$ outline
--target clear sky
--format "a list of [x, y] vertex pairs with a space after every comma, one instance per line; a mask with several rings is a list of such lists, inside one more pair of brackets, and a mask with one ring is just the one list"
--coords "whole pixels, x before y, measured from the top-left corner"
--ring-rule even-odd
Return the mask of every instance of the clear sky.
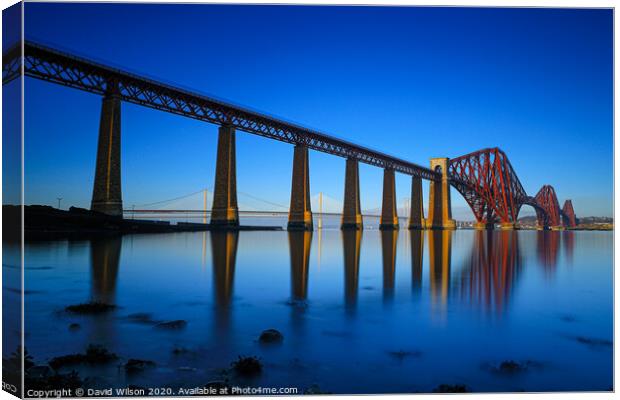
[[[578, 216], [612, 216], [613, 193], [613, 127], [612, 10], [342, 7], [26, 3], [25, 33], [28, 38], [93, 59], [260, 110], [426, 166], [431, 157], [455, 157], [481, 148], [498, 146], [506, 152], [527, 192], [533, 196], [544, 183], [554, 185], [560, 201], [571, 197]], [[90, 206], [101, 100], [99, 96], [27, 78], [25, 106], [26, 203], [56, 205], [56, 197], [63, 197], [63, 205]], [[125, 207], [171, 198], [214, 186], [217, 126], [129, 104], [122, 104], [122, 182]], [[237, 136], [237, 166], [238, 190], [280, 204], [289, 204], [293, 146], [241, 132]], [[311, 151], [311, 192], [342, 200], [345, 159]], [[360, 165], [362, 210], [380, 207], [382, 170]], [[458, 219], [473, 219], [462, 197], [453, 190], [453, 212]], [[397, 173], [397, 195], [400, 204], [410, 193], [410, 178]], [[199, 196], [187, 207], [200, 208]], [[240, 194], [240, 203], [257, 204]], [[425, 183], [425, 203], [429, 190]]]

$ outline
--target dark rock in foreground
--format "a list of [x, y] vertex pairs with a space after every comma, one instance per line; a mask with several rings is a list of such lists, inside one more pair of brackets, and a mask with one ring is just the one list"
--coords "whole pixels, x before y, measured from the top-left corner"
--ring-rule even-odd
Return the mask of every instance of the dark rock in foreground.
[[73, 305], [68, 306], [64, 309], [68, 312], [79, 314], [97, 314], [106, 313], [114, 310], [118, 307], [114, 305], [93, 301], [92, 302], [84, 303]]
[[254, 376], [260, 374], [262, 371], [262, 364], [258, 358], [254, 357], [242, 357], [240, 355], [237, 361], [230, 363], [236, 373], [242, 376]]
[[127, 315], [126, 319], [131, 322], [141, 324], [154, 325], [159, 323], [161, 322], [153, 319], [151, 314], [147, 313], [132, 313], [134, 314]]
[[184, 320], [172, 320], [174, 321], [169, 321], [157, 323], [154, 327], [158, 329], [162, 329], [175, 330], [183, 329], [187, 326], [187, 322]]
[[68, 328], [70, 332], [71, 331], [74, 332], [80, 330], [81, 328], [80, 324], [76, 323], [71, 323]]
[[117, 355], [108, 351], [108, 350], [101, 346], [93, 345], [89, 345], [85, 354], [72, 354], [53, 358], [49, 361], [49, 365], [56, 370], [66, 366], [68, 366], [86, 363], [91, 364], [104, 364], [119, 359]]
[[268, 329], [264, 331], [263, 331], [260, 336], [259, 338], [259, 342], [263, 344], [276, 344], [281, 343], [284, 339], [282, 333], [275, 329]]
[[466, 393], [470, 392], [469, 388], [465, 385], [459, 384], [452, 385], [448, 384], [441, 384], [432, 391], [435, 393]]
[[565, 314], [560, 316], [560, 320], [564, 321], [565, 322], [574, 322], [576, 321], [576, 317], [572, 315], [568, 314]]
[[400, 361], [404, 360], [405, 358], [412, 357], [419, 357], [423, 354], [419, 351], [406, 351], [401, 350], [397, 351], [388, 351], [388, 355], [392, 356], [392, 357], [397, 359]]
[[151, 361], [147, 360], [134, 359], [130, 359], [125, 363], [124, 367], [126, 371], [126, 372], [130, 373], [142, 371], [148, 367], [154, 367], [155, 363]]
[[507, 375], [512, 375], [526, 372], [533, 367], [541, 368], [543, 364], [539, 362], [530, 360], [519, 362], [512, 360], [503, 360], [499, 365], [490, 363], [483, 364], [482, 368], [486, 370], [496, 373]]
[[613, 346], [613, 342], [609, 340], [592, 338], [584, 337], [580, 336], [575, 339], [580, 343], [585, 344], [596, 347], [611, 347]]
[[191, 350], [188, 349], [184, 347], [181, 347], [177, 346], [172, 349], [172, 354], [177, 355], [179, 355], [191, 353]]
[[512, 373], [524, 371], [527, 368], [516, 362], [509, 360], [507, 361], [503, 361], [498, 368], [499, 372], [508, 373]]

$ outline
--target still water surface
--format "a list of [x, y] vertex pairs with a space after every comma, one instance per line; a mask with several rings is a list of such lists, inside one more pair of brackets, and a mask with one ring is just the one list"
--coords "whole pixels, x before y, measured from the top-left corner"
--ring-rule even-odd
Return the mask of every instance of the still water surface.
[[[136, 386], [192, 387], [227, 378], [237, 385], [298, 387], [300, 392], [313, 385], [334, 393], [430, 392], [440, 384], [464, 384], [474, 391], [610, 390], [612, 386], [613, 294], [613, 237], [611, 232], [482, 232], [461, 230], [453, 232], [378, 231], [342, 232], [333, 228], [312, 232], [184, 233], [128, 236], [91, 240], [28, 243], [25, 250], [26, 348], [38, 364], [56, 356], [83, 352], [90, 343], [103, 345], [124, 359], [135, 358], [155, 361], [156, 367], [131, 375], [116, 366], [80, 368], [80, 375], [96, 388]], [[260, 357], [265, 367], [259, 377], [243, 380], [224, 370], [240, 355]], [[117, 311], [97, 316], [74, 316], [63, 311], [66, 306], [93, 300], [119, 305]], [[179, 330], [162, 330], [127, 317], [136, 313], [148, 313], [155, 321], [186, 320], [188, 326]], [[285, 335], [280, 346], [263, 347], [256, 341], [262, 330], [275, 327]], [[511, 374], [495, 370], [504, 360], [513, 360], [527, 366], [525, 370]], [[71, 323], [80, 323], [80, 329], [69, 330]]]

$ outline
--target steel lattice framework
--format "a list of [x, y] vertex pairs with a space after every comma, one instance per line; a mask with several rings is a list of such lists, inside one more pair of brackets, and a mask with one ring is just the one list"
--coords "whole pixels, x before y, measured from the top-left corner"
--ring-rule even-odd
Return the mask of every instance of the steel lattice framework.
[[288, 122], [199, 94], [68, 54], [27, 40], [23, 46], [23, 56], [20, 45], [3, 54], [3, 84], [7, 83], [21, 75], [22, 59], [24, 75], [31, 77], [101, 95], [116, 94], [124, 101], [220, 125], [230, 125], [239, 130], [288, 143], [304, 145], [311, 149], [347, 158], [355, 159], [361, 162], [429, 180], [438, 180], [440, 175], [428, 168], [379, 152]]
[[450, 183], [463, 195], [473, 211], [478, 222], [492, 223], [499, 222], [512, 222], [516, 221], [520, 207], [526, 201], [527, 195], [508, 159], [504, 152], [498, 148], [487, 148], [458, 157], [450, 160], [449, 167]]
[[[478, 223], [516, 223], [520, 209], [524, 205], [530, 205], [536, 210], [538, 224], [546, 227], [563, 225], [569, 227], [576, 227], [576, 217], [570, 200], [566, 201], [564, 208], [561, 212], [554, 188], [549, 185], [544, 185], [535, 197], [528, 196], [519, 180], [517, 175], [505, 153], [500, 148], [487, 148], [458, 157], [450, 160], [448, 169], [450, 182], [464, 197], [471, 208]], [[560, 212], [565, 217], [560, 219]]]
[[561, 213], [562, 218], [564, 226], [571, 228], [577, 227], [577, 221], [575, 213], [572, 204], [572, 200], [566, 200], [562, 208]]
[[546, 226], [561, 226], [562, 222], [560, 216], [560, 208], [554, 188], [549, 185], [544, 185], [535, 196], [536, 203], [546, 212], [539, 214], [537, 212], [538, 221], [539, 225]]

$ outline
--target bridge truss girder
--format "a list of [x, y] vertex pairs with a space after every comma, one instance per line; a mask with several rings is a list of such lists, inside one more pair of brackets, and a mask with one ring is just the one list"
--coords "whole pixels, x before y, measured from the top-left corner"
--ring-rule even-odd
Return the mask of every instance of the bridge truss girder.
[[498, 148], [489, 148], [467, 154], [450, 160], [449, 168], [450, 182], [464, 197], [471, 208], [476, 218], [478, 223], [512, 223], [516, 222], [519, 210], [527, 195], [520, 182], [505, 153]]
[[577, 219], [572, 205], [572, 201], [570, 200], [566, 200], [560, 213], [561, 213], [562, 221], [564, 226], [569, 228], [573, 228], [577, 226]]
[[554, 187], [546, 185], [533, 197], [527, 195], [505, 153], [500, 148], [487, 148], [458, 157], [450, 160], [449, 167], [450, 182], [463, 196], [471, 208], [478, 223], [485, 224], [492, 224], [496, 223], [509, 224], [516, 223], [522, 205], [529, 205], [533, 207], [536, 213], [538, 225], [544, 227], [556, 227], [560, 226], [571, 227], [576, 227], [576, 218], [570, 199], [565, 202], [564, 207], [560, 209]]
[[115, 93], [124, 101], [187, 117], [220, 125], [229, 125], [239, 130], [292, 144], [301, 144], [311, 149], [331, 154], [428, 180], [439, 180], [440, 175], [428, 168], [357, 145], [347, 141], [276, 118], [217, 100], [210, 97], [156, 81], [55, 50], [26, 40], [22, 56], [20, 46], [11, 49], [3, 55], [3, 85], [21, 75], [22, 60], [25, 75], [31, 77], [101, 95]]
[[550, 185], [544, 185], [534, 197], [536, 202], [545, 212], [538, 217], [538, 225], [546, 227], [552, 226], [553, 227], [562, 226], [562, 222], [560, 216], [560, 209], [558, 200], [554, 188]]

